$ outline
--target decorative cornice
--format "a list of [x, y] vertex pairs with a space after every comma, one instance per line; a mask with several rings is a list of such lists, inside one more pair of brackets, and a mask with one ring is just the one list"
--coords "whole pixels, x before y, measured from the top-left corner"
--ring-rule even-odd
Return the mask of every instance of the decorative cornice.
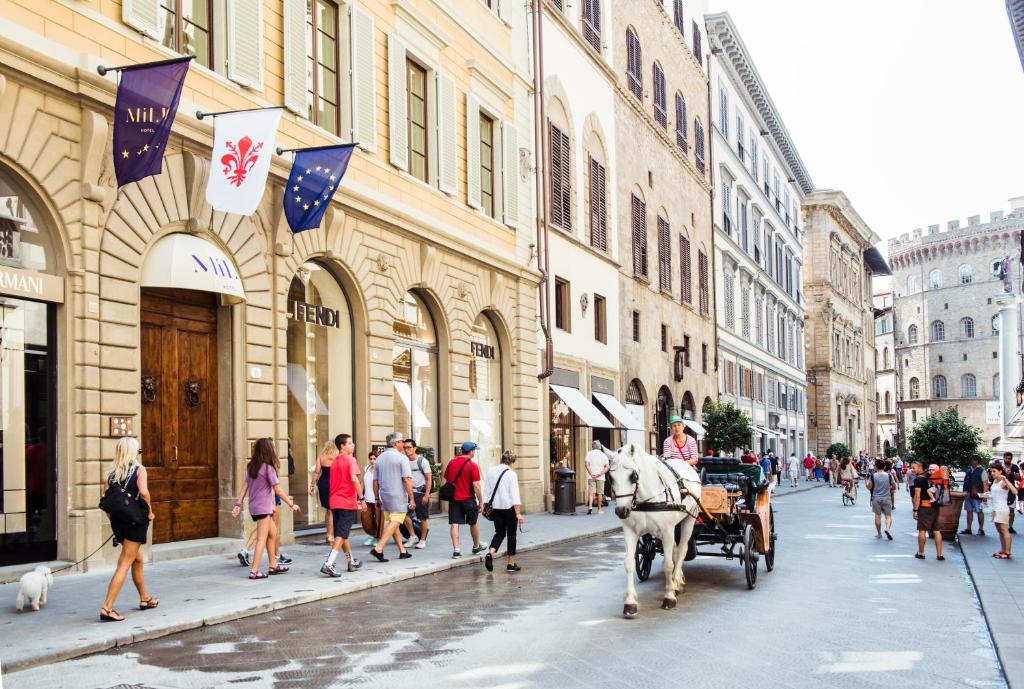
[[1024, 68], [1024, 0], [1006, 0], [1006, 7], [1022, 68]]
[[[868, 226], [853, 207], [848, 197], [841, 191], [824, 189], [811, 192], [805, 197], [803, 207], [804, 211], [824, 211], [856, 239], [861, 240], [861, 251], [875, 245], [880, 241], [880, 237]], [[809, 227], [810, 223], [805, 221], [805, 226]]]

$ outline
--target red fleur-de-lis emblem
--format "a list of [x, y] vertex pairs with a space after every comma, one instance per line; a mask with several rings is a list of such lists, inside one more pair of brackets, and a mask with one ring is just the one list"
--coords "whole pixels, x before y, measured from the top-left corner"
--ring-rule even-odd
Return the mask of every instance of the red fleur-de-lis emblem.
[[237, 187], [241, 186], [247, 175], [259, 158], [259, 153], [263, 145], [263, 141], [254, 145], [250, 137], [244, 136], [236, 143], [227, 141], [226, 146], [230, 152], [221, 158], [221, 162], [224, 166], [223, 172], [227, 177], [229, 182]]

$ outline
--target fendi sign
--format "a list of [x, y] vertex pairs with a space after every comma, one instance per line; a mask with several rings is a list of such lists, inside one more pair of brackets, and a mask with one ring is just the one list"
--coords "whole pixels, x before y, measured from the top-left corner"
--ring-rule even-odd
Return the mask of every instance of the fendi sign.
[[28, 271], [10, 267], [0, 266], [0, 293], [6, 295], [59, 303], [64, 303], [64, 280], [58, 276]]
[[326, 327], [340, 328], [340, 314], [339, 310], [297, 301], [292, 302], [291, 317], [298, 321]]
[[476, 356], [479, 357], [492, 360], [495, 358], [495, 347], [492, 345], [488, 345], [484, 343], [474, 341], [470, 343], [471, 352]]

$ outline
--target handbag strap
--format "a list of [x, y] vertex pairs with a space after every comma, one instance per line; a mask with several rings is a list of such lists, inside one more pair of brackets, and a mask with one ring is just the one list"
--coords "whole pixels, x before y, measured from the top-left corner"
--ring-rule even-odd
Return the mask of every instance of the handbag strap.
[[466, 466], [472, 461], [469, 457], [466, 457], [464, 462], [456, 473], [451, 483], [454, 487]]
[[492, 491], [490, 498], [487, 502], [487, 504], [492, 504], [498, 488], [504, 476], [510, 470], [507, 467], [499, 476]]

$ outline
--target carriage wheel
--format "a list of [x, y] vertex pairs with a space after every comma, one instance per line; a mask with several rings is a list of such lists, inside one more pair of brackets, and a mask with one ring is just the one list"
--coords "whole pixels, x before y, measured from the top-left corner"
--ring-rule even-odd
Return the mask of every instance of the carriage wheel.
[[743, 563], [746, 581], [749, 590], [756, 587], [757, 573], [757, 555], [755, 549], [755, 534], [752, 525], [747, 525], [743, 531]]
[[653, 562], [655, 557], [656, 548], [653, 536], [646, 534], [638, 542], [635, 556], [636, 562], [636, 569], [637, 575], [640, 581], [645, 581], [650, 577]]
[[770, 506], [769, 515], [769, 546], [764, 555], [765, 559], [766, 571], [771, 572], [774, 568], [775, 552], [777, 536], [776, 537], [773, 510]]

